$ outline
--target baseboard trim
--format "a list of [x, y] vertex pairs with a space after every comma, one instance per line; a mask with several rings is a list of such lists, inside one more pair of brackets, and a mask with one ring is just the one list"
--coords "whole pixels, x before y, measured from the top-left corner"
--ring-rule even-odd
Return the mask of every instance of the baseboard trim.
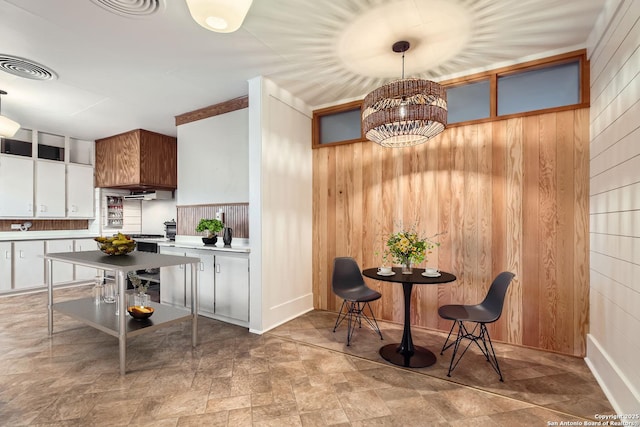
[[628, 379], [615, 363], [593, 335], [587, 333], [587, 356], [584, 360], [616, 412], [619, 414], [628, 414], [640, 412], [640, 397], [634, 389]]
[[266, 316], [272, 316], [272, 313], [277, 313], [283, 315], [284, 317], [277, 316], [269, 325], [260, 330], [250, 328], [249, 331], [256, 334], [262, 334], [294, 319], [302, 315], [314, 310], [313, 305], [313, 294], [307, 294], [286, 302], [277, 305], [270, 308], [267, 312], [263, 311], [263, 323]]

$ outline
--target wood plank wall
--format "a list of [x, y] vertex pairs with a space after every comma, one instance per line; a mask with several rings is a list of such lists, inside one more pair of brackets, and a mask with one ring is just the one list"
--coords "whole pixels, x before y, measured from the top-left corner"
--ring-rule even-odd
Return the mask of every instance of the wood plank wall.
[[[189, 205], [177, 206], [177, 234], [182, 235], [189, 235], [196, 236], [205, 234], [194, 231], [201, 218], [215, 218], [215, 214], [220, 208], [224, 213], [224, 222], [226, 227], [232, 228], [232, 236], [239, 238], [249, 238], [249, 222], [248, 218], [249, 210], [249, 203], [231, 203], [225, 204]], [[217, 235], [222, 236], [222, 231]]]
[[[377, 251], [383, 250], [383, 239], [398, 229], [399, 222], [409, 225], [417, 221], [419, 231], [427, 235], [445, 232], [439, 239], [441, 243], [421, 266], [430, 265], [455, 274], [459, 279], [451, 285], [414, 287], [412, 325], [447, 331], [451, 324], [438, 318], [437, 306], [450, 303], [478, 303], [484, 297], [491, 281], [500, 271], [508, 270], [517, 274], [508, 293], [502, 318], [491, 326], [492, 337], [496, 340], [584, 357], [588, 317], [588, 226], [589, 108], [580, 109], [451, 128], [425, 144], [405, 149], [388, 149], [368, 142], [313, 149], [313, 240], [313, 288], [315, 309], [337, 311], [340, 301], [331, 291], [332, 262], [335, 256], [354, 256], [362, 268], [381, 265]], [[383, 297], [373, 304], [375, 315], [385, 320], [403, 323], [402, 287], [379, 281], [368, 281], [369, 285], [382, 293]]]

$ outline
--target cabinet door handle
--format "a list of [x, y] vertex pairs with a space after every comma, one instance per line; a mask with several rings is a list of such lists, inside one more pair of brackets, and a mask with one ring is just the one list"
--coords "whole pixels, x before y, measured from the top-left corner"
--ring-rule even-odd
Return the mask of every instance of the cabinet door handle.
[[38, 211], [42, 212], [46, 212], [46, 206], [44, 205], [40, 205], [40, 210]]
[[199, 265], [200, 271], [204, 271], [204, 262], [199, 262]]
[[30, 202], [30, 204], [28, 204], [28, 212], [32, 212], [33, 210], [33, 206]]
[[5, 252], [5, 259], [10, 259], [10, 252], [11, 251], [7, 250]]
[[19, 258], [24, 258], [24, 252], [25, 251], [21, 250], [19, 252]]
[[221, 269], [220, 268], [220, 264], [216, 264], [215, 271], [216, 273], [220, 273]]

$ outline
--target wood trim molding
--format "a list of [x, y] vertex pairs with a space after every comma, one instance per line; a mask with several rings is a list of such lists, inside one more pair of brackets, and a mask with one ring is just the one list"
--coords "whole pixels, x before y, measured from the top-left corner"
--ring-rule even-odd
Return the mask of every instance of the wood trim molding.
[[486, 71], [470, 75], [447, 80], [439, 82], [443, 86], [447, 87], [463, 85], [477, 81], [489, 79], [493, 76], [503, 76], [546, 67], [569, 62], [580, 59], [582, 68], [588, 67], [588, 62], [586, 56], [586, 49], [582, 49], [574, 51], [512, 65]]
[[321, 129], [320, 122], [322, 117], [338, 113], [361, 109], [364, 100], [357, 100], [346, 103], [315, 110], [313, 111], [312, 122], [312, 148], [316, 148], [360, 142], [367, 141], [362, 132], [362, 126], [360, 129], [360, 138], [356, 139], [339, 141], [323, 144], [320, 143], [321, 139], [320, 130]]
[[[590, 107], [590, 97], [589, 64], [585, 48], [552, 56], [503, 67], [474, 74], [439, 82], [446, 88], [461, 86], [482, 81], [490, 81], [490, 117], [451, 124], [447, 124], [446, 128], [456, 127], [504, 120], [516, 117], [524, 117], [546, 113], [552, 113], [569, 110], [577, 110]], [[498, 116], [497, 107], [498, 77], [514, 74], [571, 62], [578, 61], [580, 65], [580, 103], [572, 105], [551, 108], [542, 110], [530, 111], [515, 114]], [[352, 110], [362, 106], [364, 100], [358, 100], [347, 103], [328, 107], [313, 111], [312, 130], [312, 149], [362, 142], [368, 142], [361, 131], [361, 138], [357, 139], [341, 141], [324, 144], [320, 144], [320, 120], [323, 116]]]
[[219, 115], [245, 108], [249, 106], [248, 96], [243, 96], [237, 98], [189, 112], [174, 117], [176, 126], [177, 126]]

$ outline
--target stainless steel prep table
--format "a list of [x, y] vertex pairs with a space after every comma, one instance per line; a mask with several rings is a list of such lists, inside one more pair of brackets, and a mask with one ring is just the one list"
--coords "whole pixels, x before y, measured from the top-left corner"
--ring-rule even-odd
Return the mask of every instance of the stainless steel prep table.
[[[150, 332], [160, 327], [191, 319], [192, 323], [192, 347], [197, 346], [197, 297], [198, 293], [197, 266], [201, 259], [194, 257], [177, 256], [135, 251], [124, 256], [108, 256], [99, 251], [51, 253], [45, 255], [47, 266], [48, 308], [48, 320], [49, 336], [53, 335], [53, 310], [59, 311], [113, 336], [118, 337], [119, 341], [120, 374], [125, 375], [126, 353], [126, 338], [146, 332]], [[191, 311], [153, 303], [154, 313], [146, 322], [140, 322], [128, 317], [126, 309], [126, 275], [128, 271], [178, 265], [191, 264]], [[102, 303], [96, 306], [91, 298], [87, 298], [53, 304], [53, 261], [65, 262], [88, 267], [115, 272], [116, 284], [119, 290], [119, 299], [120, 315], [115, 315], [115, 304]]]

